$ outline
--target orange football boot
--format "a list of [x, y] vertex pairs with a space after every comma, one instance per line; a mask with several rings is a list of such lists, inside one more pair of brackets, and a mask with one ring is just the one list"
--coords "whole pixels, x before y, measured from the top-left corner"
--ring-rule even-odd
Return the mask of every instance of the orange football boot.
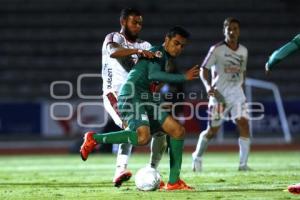
[[88, 132], [86, 133], [85, 133], [84, 137], [84, 141], [80, 148], [80, 152], [82, 160], [85, 161], [87, 160], [89, 153], [91, 153], [97, 144], [96, 140], [93, 138], [94, 132]]
[[168, 190], [194, 190], [194, 188], [190, 186], [188, 186], [185, 182], [180, 179], [178, 181], [173, 184], [169, 183], [165, 186], [165, 189]]

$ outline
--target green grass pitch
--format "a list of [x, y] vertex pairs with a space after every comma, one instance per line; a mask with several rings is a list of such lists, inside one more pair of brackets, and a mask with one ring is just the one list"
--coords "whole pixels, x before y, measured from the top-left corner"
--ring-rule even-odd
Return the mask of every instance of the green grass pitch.
[[[165, 191], [143, 192], [136, 190], [134, 183], [134, 177], [120, 188], [114, 188], [111, 181], [114, 171], [115, 155], [92, 154], [86, 162], [82, 162], [79, 155], [55, 155], [23, 156], [0, 156], [0, 199], [37, 199], [41, 200], [54, 199], [126, 199], [201, 199], [205, 200], [210, 199], [222, 199], [235, 200], [250, 199], [255, 200], [300, 199], [300, 195], [293, 195], [286, 191], [287, 185], [300, 182], [300, 152], [253, 152], [249, 160], [249, 165], [255, 170], [250, 172], [237, 172], [238, 158], [238, 153], [208, 153], [204, 156], [204, 170], [200, 174], [196, 174], [191, 171], [191, 154], [184, 155], [181, 177], [189, 184], [196, 188], [194, 192], [186, 191], [167, 192]], [[130, 168], [134, 173], [140, 168], [146, 165], [149, 159], [149, 154], [133, 154], [130, 160]], [[168, 176], [168, 155], [166, 154], [163, 159], [160, 166], [160, 171], [164, 181], [166, 181]]]

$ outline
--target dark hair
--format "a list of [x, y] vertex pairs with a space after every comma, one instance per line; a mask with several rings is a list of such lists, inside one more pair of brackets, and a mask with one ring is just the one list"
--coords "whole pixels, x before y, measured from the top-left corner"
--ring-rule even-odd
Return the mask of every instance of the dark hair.
[[240, 28], [240, 21], [238, 19], [231, 17], [229, 17], [225, 19], [223, 25], [224, 30], [225, 28], [226, 27], [228, 26], [232, 23], [237, 23]]
[[179, 26], [176, 26], [170, 29], [169, 30], [166, 35], [167, 37], [172, 38], [176, 36], [176, 34], [177, 34], [183, 37], [188, 39], [190, 37], [190, 33], [185, 29], [184, 28]]
[[120, 19], [126, 19], [130, 16], [134, 15], [136, 16], [140, 16], [142, 15], [140, 11], [134, 8], [126, 8], [122, 9], [122, 10], [120, 14]]

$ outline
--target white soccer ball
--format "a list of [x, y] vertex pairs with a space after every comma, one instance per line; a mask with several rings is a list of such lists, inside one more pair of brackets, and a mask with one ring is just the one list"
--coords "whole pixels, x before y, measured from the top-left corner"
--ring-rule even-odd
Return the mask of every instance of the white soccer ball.
[[161, 177], [158, 171], [155, 169], [148, 166], [147, 166], [138, 170], [138, 171], [135, 176], [135, 182], [136, 186], [139, 190], [146, 191], [153, 191], [159, 188], [161, 179]]

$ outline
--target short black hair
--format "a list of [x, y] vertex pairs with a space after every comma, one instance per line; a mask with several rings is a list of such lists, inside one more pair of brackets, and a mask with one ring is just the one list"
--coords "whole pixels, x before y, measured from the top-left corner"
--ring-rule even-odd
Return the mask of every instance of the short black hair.
[[167, 37], [172, 38], [176, 36], [176, 34], [177, 34], [187, 39], [190, 37], [190, 33], [184, 28], [180, 26], [175, 26], [170, 29], [169, 30], [166, 35]]
[[137, 9], [135, 8], [124, 8], [123, 10], [122, 8], [120, 15], [120, 19], [126, 19], [130, 16], [134, 15], [137, 16], [142, 16], [141, 12]]
[[228, 26], [232, 23], [237, 23], [240, 28], [240, 21], [237, 19], [233, 17], [229, 17], [225, 19], [223, 25], [224, 30], [225, 28], [226, 27]]

